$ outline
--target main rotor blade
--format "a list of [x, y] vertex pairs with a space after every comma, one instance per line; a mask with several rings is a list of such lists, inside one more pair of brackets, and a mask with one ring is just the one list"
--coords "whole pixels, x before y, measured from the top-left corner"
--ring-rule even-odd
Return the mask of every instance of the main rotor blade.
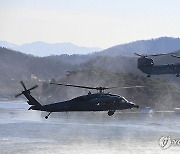
[[20, 81], [21, 85], [23, 86], [25, 90], [27, 90], [23, 81]]
[[29, 89], [27, 90], [31, 90], [30, 91], [37, 88], [38, 87], [37, 83], [36, 85]]
[[112, 89], [116, 88], [125, 89], [137, 88], [141, 88], [145, 86], [128, 86], [126, 87], [106, 87], [103, 89]]
[[119, 87], [122, 89], [127, 89], [138, 88], [142, 88], [146, 86], [128, 86], [126, 87]]
[[144, 57], [144, 55], [136, 53], [133, 53], [136, 55], [142, 57]]
[[166, 53], [156, 54], [148, 55], [151, 56], [159, 56], [170, 55], [174, 55], [178, 53], [172, 53], [174, 52], [170, 53]]
[[109, 89], [120, 88], [118, 87], [103, 87], [104, 90]]
[[161, 56], [168, 55], [168, 52], [167, 54], [163, 53], [165, 54], [161, 53], [163, 54], [153, 54], [148, 56], [155, 56], [153, 57], [157, 56]]
[[51, 83], [49, 84], [59, 85], [73, 87], [80, 88], [89, 89], [102, 90], [110, 89], [117, 88], [125, 89], [136, 88], [141, 88], [145, 86], [137, 86], [123, 87], [89, 87], [85, 86], [73, 85], [69, 84], [55, 83]]
[[90, 89], [96, 89], [98, 88], [92, 87], [83, 86], [75, 85], [68, 84], [56, 83], [51, 83], [49, 84], [59, 85], [66, 86], [79, 88]]

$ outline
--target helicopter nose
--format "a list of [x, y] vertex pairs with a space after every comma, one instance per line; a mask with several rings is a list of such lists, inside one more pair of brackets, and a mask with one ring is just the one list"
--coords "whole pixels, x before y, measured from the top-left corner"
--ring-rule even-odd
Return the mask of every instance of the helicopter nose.
[[139, 108], [139, 105], [134, 104], [136, 103], [130, 102], [131, 106], [134, 108]]
[[135, 108], [139, 108], [139, 105], [134, 105]]

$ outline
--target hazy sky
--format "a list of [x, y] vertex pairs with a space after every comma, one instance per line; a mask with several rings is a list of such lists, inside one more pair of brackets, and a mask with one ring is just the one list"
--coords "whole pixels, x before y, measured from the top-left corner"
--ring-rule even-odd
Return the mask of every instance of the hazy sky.
[[43, 41], [51, 43], [71, 42], [75, 44], [90, 47], [94, 46], [104, 48], [111, 47], [111, 46], [129, 42], [137, 40], [155, 38], [163, 36], [180, 37], [180, 0], [0, 0], [0, 40], [5, 40], [13, 43], [20, 44], [36, 41]]

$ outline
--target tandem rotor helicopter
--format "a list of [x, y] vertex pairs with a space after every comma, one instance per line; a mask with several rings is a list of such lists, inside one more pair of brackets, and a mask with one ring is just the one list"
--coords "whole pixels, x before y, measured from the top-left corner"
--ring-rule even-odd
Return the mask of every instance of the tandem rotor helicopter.
[[140, 54], [136, 53], [133, 53], [136, 55], [140, 57], [139, 59], [138, 57], [138, 66], [137, 64], [138, 69], [142, 71], [143, 73], [147, 74], [147, 77], [151, 77], [151, 75], [169, 74], [176, 74], [176, 77], [180, 77], [180, 63], [169, 64], [159, 65], [154, 65], [154, 62], [152, 58], [150, 58], [148, 57], [154, 56], [158, 56], [169, 55], [173, 57], [180, 58], [180, 57], [179, 57], [175, 55], [176, 53], [161, 54], [147, 55]]
[[14, 97], [17, 97], [23, 94], [28, 100], [27, 103], [32, 106], [27, 110], [34, 110], [50, 112], [45, 116], [46, 120], [52, 112], [59, 112], [80, 111], [108, 111], [108, 115], [111, 116], [115, 113], [116, 110], [121, 110], [135, 108], [139, 108], [139, 106], [127, 100], [122, 96], [108, 93], [104, 93], [104, 90], [116, 88], [128, 89], [131, 88], [140, 88], [145, 86], [120, 87], [91, 87], [75, 85], [68, 84], [54, 83], [50, 83], [50, 84], [66, 86], [71, 87], [81, 88], [93, 90], [97, 90], [99, 92], [92, 94], [90, 92], [86, 95], [83, 95], [66, 101], [54, 103], [46, 105], [41, 105], [38, 100], [37, 100], [31, 95], [30, 91], [38, 87], [38, 85], [36, 85], [29, 89], [27, 89], [23, 81], [20, 81], [20, 82], [24, 89], [21, 93], [18, 94]]

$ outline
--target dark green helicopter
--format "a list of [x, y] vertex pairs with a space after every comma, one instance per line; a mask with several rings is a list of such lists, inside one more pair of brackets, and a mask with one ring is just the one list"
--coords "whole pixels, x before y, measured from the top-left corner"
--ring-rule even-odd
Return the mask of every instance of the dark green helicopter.
[[66, 86], [80, 88], [88, 89], [92, 90], [96, 90], [99, 92], [92, 94], [90, 92], [86, 95], [80, 96], [66, 101], [54, 103], [46, 105], [41, 105], [32, 95], [31, 97], [30, 91], [38, 87], [38, 85], [36, 85], [29, 89], [27, 89], [23, 81], [21, 81], [22, 86], [24, 87], [24, 91], [23, 91], [19, 94], [18, 94], [14, 97], [17, 97], [23, 94], [28, 100], [27, 103], [32, 106], [28, 109], [30, 110], [34, 110], [50, 112], [44, 117], [47, 119], [49, 115], [53, 112], [60, 112], [79, 111], [108, 111], [108, 115], [111, 116], [115, 113], [116, 110], [121, 110], [135, 108], [139, 108], [139, 106], [127, 100], [122, 96], [108, 93], [104, 93], [104, 90], [116, 88], [121, 88], [125, 89], [134, 88], [140, 88], [144, 86], [121, 87], [90, 87], [74, 85], [57, 83], [49, 83], [52, 84]]
[[180, 63], [168, 64], [159, 65], [155, 65], [153, 59], [148, 57], [153, 56], [155, 57], [156, 56], [171, 55], [169, 56], [180, 58], [180, 57], [179, 57], [173, 54], [177, 54], [175, 53], [162, 54], [146, 55], [136, 53], [134, 54], [141, 57], [139, 58], [138, 59], [138, 66], [137, 64], [138, 69], [142, 71], [143, 73], [147, 74], [147, 77], [151, 77], [151, 75], [169, 74], [176, 74], [176, 77], [179, 77], [180, 75]]

